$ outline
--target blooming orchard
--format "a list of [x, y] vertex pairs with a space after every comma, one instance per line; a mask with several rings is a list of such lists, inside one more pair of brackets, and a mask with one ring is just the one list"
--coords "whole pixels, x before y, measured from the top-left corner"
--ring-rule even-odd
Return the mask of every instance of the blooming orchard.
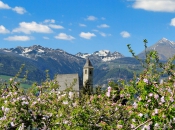
[[[100, 90], [86, 94], [74, 92], [71, 85], [68, 90], [62, 91], [58, 91], [59, 85], [55, 80], [47, 80], [39, 86], [35, 83], [27, 92], [19, 88], [20, 83], [16, 82], [15, 77], [9, 80], [9, 83], [3, 84], [1, 85], [0, 96], [1, 94], [0, 103], [0, 129], [12, 129], [16, 130], [37, 129], [49, 130], [67, 129], [84, 130], [88, 129], [103, 130], [112, 130], [121, 129], [125, 130], [132, 129], [134, 130], [139, 129], [145, 130], [160, 129], [175, 129], [175, 75], [173, 62], [175, 58], [174, 56], [165, 64], [159, 62], [157, 53], [153, 51], [154, 52], [146, 53], [145, 63], [141, 59], [140, 61], [145, 69], [139, 76], [135, 76], [132, 81], [128, 82], [124, 80], [120, 80], [117, 82], [109, 82], [109, 87], [104, 91]], [[130, 47], [128, 44], [129, 51], [137, 58]], [[164, 74], [164, 81], [160, 82]], [[145, 46], [146, 48], [146, 40], [144, 40]]]

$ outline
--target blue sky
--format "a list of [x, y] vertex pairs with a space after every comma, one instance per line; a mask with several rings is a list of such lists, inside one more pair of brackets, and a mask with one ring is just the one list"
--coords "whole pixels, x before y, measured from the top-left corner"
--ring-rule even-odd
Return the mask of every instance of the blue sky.
[[62, 49], [72, 54], [75, 54], [79, 52], [86, 53], [92, 53], [99, 50], [109, 50], [112, 52], [117, 51], [121, 53], [125, 56], [131, 56], [126, 45], [130, 43], [136, 55], [144, 49], [143, 43], [143, 39], [148, 39], [148, 46], [150, 46], [159, 40], [164, 37], [171, 41], [175, 41], [175, 0], [34, 0], [0, 0], [0, 48], [10, 48], [20, 46], [26, 47], [34, 45], [39, 45], [55, 49], [57, 48]]

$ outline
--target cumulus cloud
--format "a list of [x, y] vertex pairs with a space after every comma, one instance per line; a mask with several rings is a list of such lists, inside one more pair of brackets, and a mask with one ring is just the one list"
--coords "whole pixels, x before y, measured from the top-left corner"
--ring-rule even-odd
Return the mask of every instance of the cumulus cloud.
[[1, 1], [0, 2], [0, 9], [11, 9], [11, 7]]
[[25, 8], [16, 6], [16, 7], [13, 8], [6, 4], [1, 1], [0, 2], [0, 9], [10, 9], [14, 11], [19, 14], [23, 14], [27, 12], [26, 11]]
[[60, 25], [53, 24], [49, 24], [49, 27], [56, 29], [64, 29], [64, 27]]
[[103, 32], [100, 32], [100, 35], [104, 37], [108, 36]]
[[19, 14], [23, 14], [27, 12], [26, 11], [23, 7], [17, 7], [16, 5], [16, 7], [12, 9], [14, 11]]
[[94, 33], [86, 32], [88, 33], [82, 32], [78, 35], [81, 37], [87, 39], [91, 39], [91, 37], [95, 37], [96, 35]]
[[130, 33], [127, 32], [127, 31], [123, 31], [120, 33], [123, 38], [127, 38], [131, 36]]
[[175, 26], [175, 18], [173, 18], [172, 20], [171, 18], [171, 23], [170, 24], [171, 26]]
[[80, 27], [86, 27], [86, 25], [84, 24], [79, 24]]
[[7, 29], [2, 25], [0, 25], [0, 34], [5, 34], [11, 32]]
[[55, 37], [56, 39], [67, 40], [74, 40], [75, 38], [73, 36], [65, 34], [66, 33], [61, 33], [56, 36]]
[[55, 23], [55, 20], [53, 19], [48, 19], [44, 20], [44, 23]]
[[110, 26], [106, 24], [102, 24], [97, 26], [99, 28], [109, 28]]
[[33, 33], [31, 32], [42, 33], [52, 33], [52, 31], [48, 26], [41, 24], [39, 24], [33, 21], [34, 22], [29, 23], [25, 22], [22, 22], [20, 23], [18, 28], [13, 29], [13, 32], [22, 32], [28, 34]]
[[10, 36], [6, 38], [4, 38], [4, 40], [11, 41], [28, 41], [34, 38], [27, 36], [20, 36], [14, 35], [16, 36]]
[[94, 16], [89, 16], [85, 19], [87, 20], [92, 21], [94, 21], [98, 19]]
[[133, 3], [133, 8], [140, 9], [142, 9], [150, 11], [163, 12], [175, 12], [175, 0], [136, 0], [134, 4]]

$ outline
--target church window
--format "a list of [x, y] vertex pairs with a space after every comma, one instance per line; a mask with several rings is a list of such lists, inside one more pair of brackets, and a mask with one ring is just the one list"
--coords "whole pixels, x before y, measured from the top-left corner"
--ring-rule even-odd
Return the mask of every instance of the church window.
[[89, 74], [91, 75], [92, 73], [90, 70]]
[[85, 74], [87, 74], [87, 70], [85, 70]]

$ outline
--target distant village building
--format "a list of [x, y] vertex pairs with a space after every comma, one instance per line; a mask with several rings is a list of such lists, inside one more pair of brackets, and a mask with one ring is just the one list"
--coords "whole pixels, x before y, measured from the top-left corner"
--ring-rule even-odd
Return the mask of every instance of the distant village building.
[[63, 91], [64, 90], [67, 88], [72, 87], [74, 91], [79, 91], [83, 89], [83, 86], [87, 85], [87, 84], [92, 87], [93, 87], [93, 67], [88, 57], [86, 60], [86, 62], [83, 68], [83, 82], [80, 78], [78, 74], [79, 73], [73, 74], [58, 74], [56, 77], [56, 79], [60, 87], [59, 90]]

